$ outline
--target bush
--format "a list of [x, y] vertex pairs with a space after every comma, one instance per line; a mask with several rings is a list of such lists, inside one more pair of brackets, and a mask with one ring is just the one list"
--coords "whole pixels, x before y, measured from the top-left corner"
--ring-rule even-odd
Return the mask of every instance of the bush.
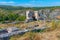
[[24, 21], [26, 18], [25, 16], [19, 16], [16, 20], [20, 21]]
[[52, 20], [52, 21], [47, 24], [47, 25], [49, 28], [44, 31], [51, 31], [56, 29], [58, 25], [58, 23], [54, 20]]
[[0, 13], [0, 22], [3, 21], [15, 21], [15, 20], [19, 21], [23, 21], [27, 18], [24, 16], [20, 16], [19, 14], [11, 13], [7, 13], [9, 14], [5, 13], [7, 14]]

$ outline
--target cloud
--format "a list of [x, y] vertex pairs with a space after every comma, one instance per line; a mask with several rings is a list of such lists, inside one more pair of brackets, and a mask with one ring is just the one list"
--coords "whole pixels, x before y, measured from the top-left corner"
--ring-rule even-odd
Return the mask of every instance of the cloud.
[[21, 6], [28, 7], [32, 6], [32, 4], [28, 3], [24, 3], [26, 4], [17, 4], [17, 6]]
[[26, 3], [27, 4], [23, 4], [29, 6], [29, 5], [33, 5], [32, 4]]
[[60, 4], [60, 2], [50, 2], [52, 3], [47, 3], [48, 6], [59, 6]]
[[0, 4], [14, 4], [16, 2], [10, 1], [8, 2], [0, 2]]
[[44, 2], [41, 0], [31, 0], [30, 2], [36, 3], [37, 2]]

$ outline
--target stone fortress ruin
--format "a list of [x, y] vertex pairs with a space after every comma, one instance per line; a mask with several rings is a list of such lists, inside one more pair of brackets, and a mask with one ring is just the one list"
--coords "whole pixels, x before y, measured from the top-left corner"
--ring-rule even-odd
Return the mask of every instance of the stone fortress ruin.
[[59, 20], [60, 18], [60, 9], [56, 9], [51, 11], [50, 9], [42, 9], [38, 11], [27, 10], [26, 13], [26, 21], [29, 21], [27, 22], [31, 21], [44, 20]]
[[[26, 20], [28, 21], [32, 21], [43, 20], [47, 18], [48, 13], [50, 13], [50, 10], [43, 10], [35, 11], [30, 10], [26, 11]], [[47, 15], [46, 16], [46, 14], [47, 14]]]

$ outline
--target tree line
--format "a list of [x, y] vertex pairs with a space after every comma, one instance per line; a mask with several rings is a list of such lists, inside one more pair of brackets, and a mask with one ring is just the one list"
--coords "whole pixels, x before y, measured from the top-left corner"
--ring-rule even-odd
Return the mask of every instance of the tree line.
[[18, 14], [13, 13], [3, 14], [5, 13], [0, 13], [0, 22], [3, 21], [24, 21], [26, 19], [25, 15], [22, 16]]

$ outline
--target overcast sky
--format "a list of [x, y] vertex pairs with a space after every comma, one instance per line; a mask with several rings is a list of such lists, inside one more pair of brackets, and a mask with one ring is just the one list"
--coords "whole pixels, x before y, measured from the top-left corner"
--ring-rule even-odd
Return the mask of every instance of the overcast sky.
[[60, 0], [0, 0], [0, 5], [9, 5], [18, 6], [22, 6], [35, 7], [39, 7], [52, 6], [60, 6]]

